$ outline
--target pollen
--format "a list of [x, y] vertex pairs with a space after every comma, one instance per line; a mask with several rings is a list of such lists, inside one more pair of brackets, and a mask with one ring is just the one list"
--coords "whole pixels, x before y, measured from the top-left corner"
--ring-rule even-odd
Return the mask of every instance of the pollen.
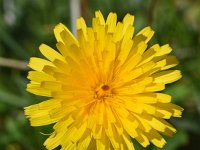
[[99, 99], [104, 99], [106, 97], [110, 96], [111, 92], [111, 90], [109, 86], [105, 84], [100, 85], [96, 90], [95, 93], [95, 97]]

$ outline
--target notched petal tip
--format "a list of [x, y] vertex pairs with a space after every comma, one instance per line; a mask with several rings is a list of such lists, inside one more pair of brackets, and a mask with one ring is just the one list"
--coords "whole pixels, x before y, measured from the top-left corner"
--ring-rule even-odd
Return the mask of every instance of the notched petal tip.
[[60, 23], [56, 25], [53, 30], [54, 30], [54, 34], [56, 38], [57, 41], [59, 42], [59, 41], [63, 42], [62, 38], [60, 37], [60, 33], [67, 28], [66, 27], [64, 24]]
[[96, 11], [95, 10], [95, 14], [96, 18], [99, 18], [100, 23], [103, 25], [105, 25], [105, 20], [100, 10]]
[[148, 26], [144, 28], [136, 35], [143, 35], [145, 38], [145, 43], [148, 43], [151, 38], [152, 38], [154, 34], [154, 30], [149, 26]]
[[[78, 44], [78, 43], [74, 36], [73, 35], [66, 26], [61, 23], [60, 23], [54, 27], [54, 34], [57, 41], [57, 42], [61, 42], [67, 45], [71, 45], [72, 43], [77, 44]], [[64, 34], [61, 33], [65, 32], [64, 33]]]
[[127, 13], [123, 20], [123, 23], [129, 25], [131, 25], [132, 26], [134, 22], [134, 16], [128, 13], [128, 15]]

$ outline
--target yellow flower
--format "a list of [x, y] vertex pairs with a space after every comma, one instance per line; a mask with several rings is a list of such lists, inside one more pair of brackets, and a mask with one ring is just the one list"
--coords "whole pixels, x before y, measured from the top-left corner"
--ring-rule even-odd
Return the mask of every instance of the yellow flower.
[[155, 32], [149, 27], [144, 28], [140, 32], [133, 36], [134, 32], [133, 22], [135, 17], [127, 13], [122, 22], [117, 22], [117, 15], [114, 13], [110, 13], [105, 21], [100, 11], [97, 11], [92, 21], [92, 27], [87, 27], [83, 18], [77, 19], [77, 40], [63, 24], [58, 24], [54, 29], [54, 33], [57, 40], [56, 46], [59, 52], [44, 44], [39, 47], [40, 51], [47, 59], [35, 58], [30, 59], [29, 67], [36, 71], [29, 71], [28, 77], [31, 81], [27, 86], [27, 91], [37, 95], [49, 97], [50, 99], [40, 103], [25, 108], [25, 114], [29, 119], [32, 126], [41, 126], [50, 124], [54, 124], [53, 128], [54, 132], [50, 136], [44, 143], [47, 149], [53, 149], [61, 145], [62, 149], [79, 150], [113, 150], [134, 150], [132, 140], [135, 140], [145, 147], [151, 143], [158, 147], [163, 147], [166, 142], [161, 135], [163, 134], [171, 136], [177, 130], [165, 120], [174, 117], [181, 117], [183, 109], [176, 105], [171, 103], [171, 96], [158, 92], [165, 89], [165, 85], [181, 78], [181, 74], [179, 70], [166, 70], [177, 65], [178, 62], [175, 56], [168, 55], [172, 50], [169, 45], [160, 46], [156, 44], [149, 48], [147, 44]]

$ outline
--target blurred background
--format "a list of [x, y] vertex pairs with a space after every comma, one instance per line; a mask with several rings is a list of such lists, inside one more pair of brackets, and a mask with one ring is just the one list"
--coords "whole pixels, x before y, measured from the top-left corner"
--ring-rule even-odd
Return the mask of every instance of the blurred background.
[[[71, 0], [71, 2], [67, 0], [0, 0], [0, 150], [44, 150], [43, 143], [51, 131], [51, 127], [31, 127], [24, 115], [23, 107], [39, 102], [45, 98], [33, 95], [25, 91], [26, 85], [28, 81], [26, 78], [28, 70], [26, 65], [30, 57], [35, 56], [40, 56], [38, 47], [41, 43], [45, 43], [55, 48], [56, 41], [53, 34], [53, 27], [60, 22], [64, 23], [70, 30], [74, 30], [74, 19], [81, 14], [85, 19], [88, 25], [91, 25], [91, 19], [94, 15], [95, 10], [101, 10], [105, 18], [111, 10], [117, 13], [119, 22], [127, 12], [135, 15], [135, 28], [136, 32], [146, 26], [151, 26], [156, 31], [155, 35], [150, 44], [156, 43], [163, 44], [169, 43], [174, 50], [173, 53], [180, 59], [180, 64], [177, 68], [182, 70], [183, 78], [174, 84], [168, 85], [164, 92], [173, 95], [173, 102], [180, 105], [185, 109], [182, 118], [176, 119], [171, 119], [170, 122], [177, 127], [177, 132], [173, 138], [166, 138], [168, 144], [162, 149], [167, 150], [200, 150], [200, 57], [200, 0], [79, 0]], [[137, 150], [143, 150], [143, 148], [133, 141]], [[153, 146], [149, 146], [146, 150], [159, 150]]]

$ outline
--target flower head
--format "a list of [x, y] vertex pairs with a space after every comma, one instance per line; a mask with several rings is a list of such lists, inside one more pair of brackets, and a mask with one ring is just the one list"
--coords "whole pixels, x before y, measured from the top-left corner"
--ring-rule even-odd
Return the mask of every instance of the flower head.
[[134, 16], [127, 14], [124, 18], [122, 22], [117, 22], [117, 15], [114, 13], [110, 13], [105, 21], [100, 11], [97, 11], [92, 21], [92, 27], [87, 27], [83, 18], [77, 19], [77, 40], [63, 24], [58, 24], [54, 29], [54, 33], [57, 40], [56, 46], [59, 52], [44, 44], [39, 47], [40, 51], [47, 59], [35, 58], [30, 59], [29, 67], [36, 71], [29, 71], [28, 77], [31, 81], [27, 86], [27, 91], [37, 95], [49, 97], [49, 99], [38, 104], [32, 105], [25, 108], [25, 114], [29, 119], [32, 126], [41, 126], [50, 124], [54, 124], [54, 131], [44, 143], [47, 149], [53, 149], [60, 146], [64, 149], [84, 150], [88, 149], [97, 150], [121, 149], [130, 150], [134, 150], [132, 140], [138, 141], [142, 146], [146, 147], [151, 143], [158, 147], [163, 147], [166, 143], [161, 134], [171, 135], [177, 130], [165, 120], [174, 117], [181, 117], [183, 108], [171, 103], [171, 96], [158, 92], [165, 89], [165, 85], [181, 78], [181, 74], [179, 70], [167, 70], [179, 64], [176, 57], [168, 54], [172, 51], [169, 45], [165, 45], [161, 46], [156, 44], [149, 48], [147, 44], [155, 32], [148, 26], [135, 35], [133, 26]]

